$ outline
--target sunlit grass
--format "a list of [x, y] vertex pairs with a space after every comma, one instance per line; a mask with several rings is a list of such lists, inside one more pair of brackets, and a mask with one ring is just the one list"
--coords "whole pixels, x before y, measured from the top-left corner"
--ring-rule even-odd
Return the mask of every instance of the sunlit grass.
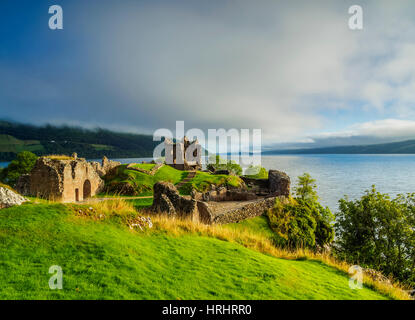
[[[337, 261], [327, 254], [319, 254], [306, 250], [291, 251], [275, 247], [265, 228], [264, 224], [250, 221], [238, 226], [222, 225], [209, 226], [189, 221], [157, 215], [152, 215], [153, 227], [143, 230], [131, 228], [131, 222], [148, 213], [136, 210], [136, 203], [128, 198], [81, 204], [66, 204], [42, 203], [25, 205], [0, 210], [0, 298], [5, 299], [381, 299], [386, 297], [403, 299], [408, 297], [398, 288], [374, 281], [365, 277], [365, 287], [361, 290], [352, 290], [348, 287], [347, 264]], [[47, 285], [49, 277], [48, 268], [54, 264], [62, 266], [64, 274], [64, 290], [50, 290]]]
[[65, 155], [48, 155], [44, 157], [54, 160], [76, 160], [73, 157]]

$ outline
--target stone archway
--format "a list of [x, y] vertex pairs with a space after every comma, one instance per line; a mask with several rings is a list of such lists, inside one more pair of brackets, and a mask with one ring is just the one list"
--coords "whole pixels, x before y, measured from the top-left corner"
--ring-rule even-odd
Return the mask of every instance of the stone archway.
[[91, 184], [89, 180], [88, 179], [86, 180], [85, 181], [83, 185], [83, 198], [84, 200], [91, 197]]

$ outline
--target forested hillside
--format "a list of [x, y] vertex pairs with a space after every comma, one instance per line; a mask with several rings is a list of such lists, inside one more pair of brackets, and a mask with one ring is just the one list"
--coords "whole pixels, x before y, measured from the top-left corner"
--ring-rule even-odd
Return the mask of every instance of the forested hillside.
[[267, 151], [263, 152], [264, 155], [269, 154], [415, 154], [415, 140], [409, 140], [405, 141], [379, 144], [365, 145], [343, 146], [338, 146], [319, 148], [300, 149], [280, 150], [275, 150]]
[[152, 157], [153, 149], [159, 142], [153, 141], [153, 137], [149, 135], [132, 134], [115, 132], [99, 128], [92, 130], [85, 129], [78, 127], [44, 125], [46, 126], [36, 126], [32, 125], [15, 123], [6, 121], [0, 121], [0, 161], [8, 161], [14, 159], [17, 153], [24, 150], [30, 151], [38, 155], [55, 154], [69, 154], [76, 151], [80, 157], [91, 158], [99, 158], [105, 155], [112, 158], [135, 157]]

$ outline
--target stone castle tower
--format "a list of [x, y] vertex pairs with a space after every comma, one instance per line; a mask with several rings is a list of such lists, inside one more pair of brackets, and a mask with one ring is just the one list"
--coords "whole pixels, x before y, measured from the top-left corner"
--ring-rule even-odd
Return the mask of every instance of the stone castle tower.
[[171, 166], [179, 170], [199, 170], [202, 168], [201, 163], [202, 148], [197, 139], [193, 141], [189, 141], [186, 136], [179, 142], [175, 143], [170, 139], [166, 138], [164, 142], [165, 148], [165, 153], [166, 163]]

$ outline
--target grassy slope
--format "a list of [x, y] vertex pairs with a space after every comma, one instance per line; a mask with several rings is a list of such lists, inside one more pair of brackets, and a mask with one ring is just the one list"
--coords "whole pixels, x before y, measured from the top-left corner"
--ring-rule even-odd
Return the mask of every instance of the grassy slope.
[[3, 152], [13, 152], [17, 153], [23, 151], [29, 151], [33, 152], [40, 151], [44, 151], [43, 147], [38, 140], [19, 140], [12, 136], [3, 134], [0, 134], [0, 151]]
[[254, 218], [253, 218], [241, 221], [242, 222], [225, 225], [227, 226], [226, 227], [232, 230], [246, 231], [256, 233], [261, 235], [270, 240], [272, 240], [275, 238], [275, 234], [270, 228], [268, 222], [268, 218], [265, 216], [259, 216]]
[[[195, 234], [175, 236], [156, 228], [146, 234], [129, 230], [116, 216], [110, 219], [99, 221], [74, 216], [64, 205], [54, 204], [27, 205], [0, 210], [0, 299], [170, 299], [380, 299], [385, 298], [371, 289], [351, 290], [348, 286], [348, 278], [344, 273], [315, 261], [297, 261], [278, 259], [243, 247], [237, 244]], [[63, 290], [49, 290], [48, 285], [48, 270], [51, 265], [62, 266], [64, 277]]]
[[138, 164], [134, 164], [133, 167], [138, 168], [149, 171], [150, 170], [155, 166], [155, 164], [149, 163], [136, 163]]
[[158, 170], [154, 176], [144, 173], [133, 170], [127, 170], [126, 165], [122, 165], [117, 168], [117, 172], [115, 176], [106, 177], [106, 184], [113, 184], [123, 182], [127, 182], [132, 185], [138, 190], [140, 194], [144, 195], [152, 193], [153, 186], [156, 182], [161, 181], [168, 181], [176, 184], [182, 180], [186, 177], [188, 173], [184, 171], [180, 171], [173, 168], [169, 166], [164, 166]]
[[234, 187], [238, 187], [241, 183], [241, 179], [236, 176], [220, 175], [215, 175], [205, 172], [198, 171], [193, 179], [180, 188], [181, 193], [185, 194], [189, 193], [192, 187], [201, 192], [205, 192], [205, 191], [209, 190], [210, 185], [213, 184], [217, 186], [224, 185], [229, 185]]
[[[42, 127], [5, 121], [0, 121], [0, 158], [7, 162], [15, 158], [14, 153], [24, 150], [32, 151], [38, 155], [53, 154], [71, 154], [76, 151], [79, 157], [94, 159], [98, 159], [105, 155], [109, 158], [128, 158], [152, 156], [154, 148], [160, 143], [153, 140], [152, 135], [146, 135], [122, 133], [101, 129], [96, 129], [90, 130], [77, 127], [59, 126], [59, 127], [48, 125]], [[12, 137], [6, 139], [4, 136]]]
[[[112, 183], [127, 182], [135, 186], [139, 190], [141, 190], [140, 194], [146, 195], [151, 194], [154, 183], [161, 181], [168, 181], [174, 184], [177, 184], [188, 176], [188, 172], [175, 169], [167, 165], [163, 166], [156, 172], [154, 176], [133, 170], [128, 170], [124, 164], [117, 169], [116, 176], [106, 178], [106, 183]], [[212, 184], [219, 186], [227, 184], [236, 187], [240, 185], [241, 179], [235, 176], [219, 175], [214, 175], [204, 172], [197, 172], [196, 176], [190, 181], [181, 187], [179, 191], [183, 194], [189, 194], [191, 187], [192, 187], [200, 191], [205, 191]], [[139, 167], [148, 170], [145, 166], [145, 164], [138, 164]], [[154, 166], [151, 163], [147, 165]]]

